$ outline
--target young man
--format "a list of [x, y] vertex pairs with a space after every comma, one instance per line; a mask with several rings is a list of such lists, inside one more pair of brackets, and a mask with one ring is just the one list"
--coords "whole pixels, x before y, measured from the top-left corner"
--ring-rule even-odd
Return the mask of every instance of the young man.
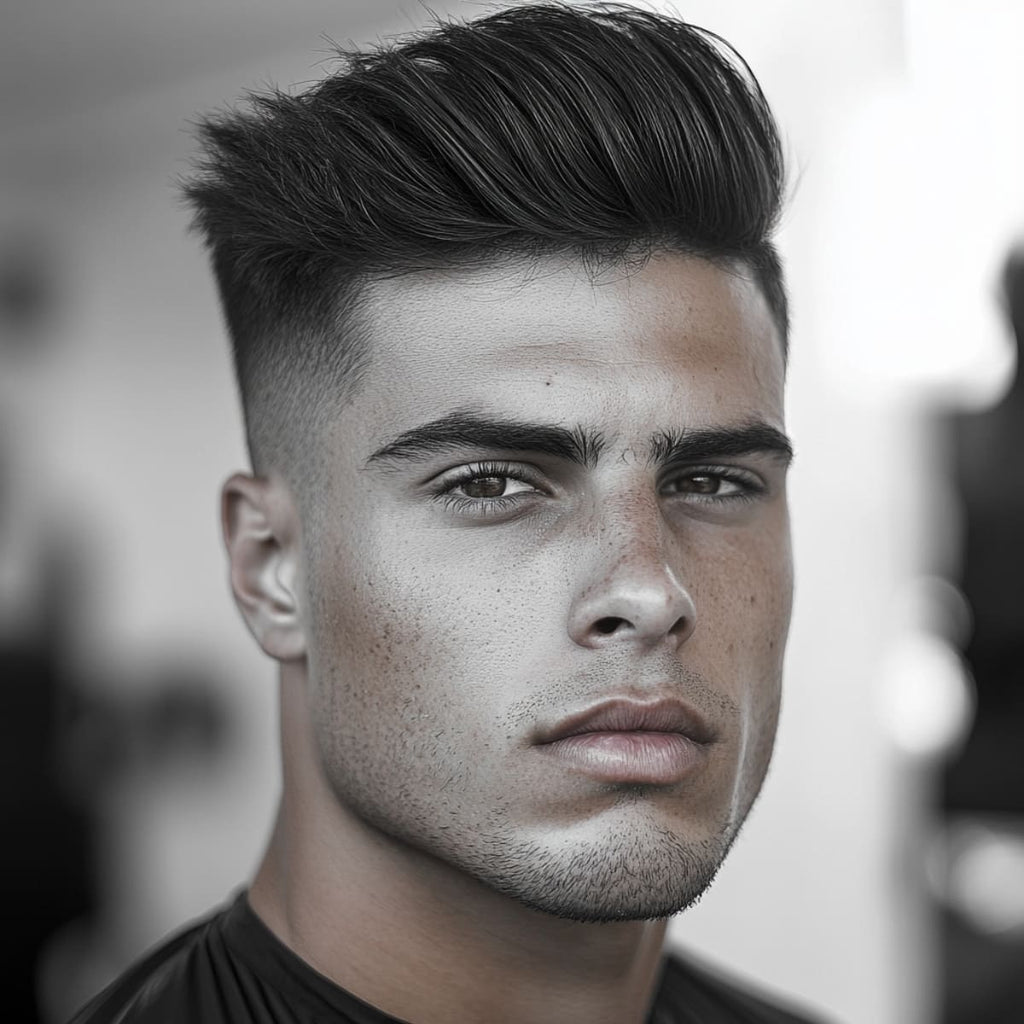
[[525, 1022], [529, 1024], [795, 1021], [799, 1019], [662, 951], [667, 918], [695, 902], [709, 885], [758, 794], [772, 751], [791, 598], [783, 396], [787, 318], [781, 268], [769, 237], [779, 212], [784, 173], [775, 126], [760, 90], [741, 61], [716, 37], [674, 20], [622, 7], [517, 6], [466, 25], [446, 25], [397, 47], [350, 55], [344, 68], [299, 97], [274, 95], [204, 124], [205, 162], [187, 190], [212, 254], [234, 349], [254, 470], [226, 482], [222, 516], [235, 598], [258, 643], [280, 666], [284, 793], [269, 847], [252, 885], [228, 907], [152, 953], [81, 1012], [76, 1022]]

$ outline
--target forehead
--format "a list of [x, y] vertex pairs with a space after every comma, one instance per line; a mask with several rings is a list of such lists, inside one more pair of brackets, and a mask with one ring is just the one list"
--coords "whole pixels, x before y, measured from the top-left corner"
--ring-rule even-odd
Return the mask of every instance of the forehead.
[[[551, 258], [524, 264], [416, 274], [368, 284], [363, 297], [369, 336], [369, 368], [351, 408], [365, 430], [396, 431], [457, 409], [472, 409], [550, 419], [572, 419], [615, 432], [629, 426], [629, 417], [644, 416], [652, 429], [757, 419], [782, 427], [784, 364], [780, 339], [762, 293], [746, 275], [698, 259], [671, 254], [655, 256], [639, 269], [615, 269], [593, 276], [577, 261]], [[674, 422], [652, 422], [658, 412]]]

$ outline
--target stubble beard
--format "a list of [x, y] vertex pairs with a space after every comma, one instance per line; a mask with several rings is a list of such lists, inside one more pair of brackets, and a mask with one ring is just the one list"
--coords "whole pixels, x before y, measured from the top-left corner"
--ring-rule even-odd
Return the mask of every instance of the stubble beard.
[[475, 828], [453, 825], [438, 831], [437, 820], [389, 817], [379, 805], [349, 806], [368, 824], [405, 846], [448, 865], [474, 881], [530, 909], [578, 923], [606, 923], [665, 919], [695, 905], [709, 888], [738, 833], [746, 815], [726, 820], [701, 838], [687, 837], [656, 822], [643, 811], [642, 804], [650, 797], [641, 787], [623, 792], [619, 807], [632, 812], [618, 816], [619, 826], [591, 829], [586, 837], [554, 830], [546, 837], [519, 836], [498, 808]]
[[[411, 851], [452, 868], [479, 884], [530, 909], [574, 922], [595, 923], [659, 920], [673, 916], [697, 903], [712, 883], [759, 792], [761, 778], [736, 802], [730, 800], [718, 822], [705, 822], [696, 836], [663, 823], [648, 803], [659, 801], [647, 786], [623, 787], [609, 817], [576, 827], [553, 825], [542, 834], [513, 825], [518, 816], [508, 800], [496, 801], [484, 815], [468, 814], [462, 801], [418, 799], [415, 791], [404, 787], [396, 792], [388, 770], [363, 775], [345, 756], [336, 760], [328, 754], [324, 768], [337, 800], [366, 825]], [[473, 774], [463, 764], [447, 778], [453, 792], [461, 791]]]
[[[732, 809], [718, 825], [702, 828], [700, 836], [688, 836], [657, 821], [643, 806], [652, 796], [642, 786], [623, 790], [614, 819], [584, 830], [584, 834], [553, 825], [546, 835], [524, 833], [512, 826], [508, 807], [499, 803], [482, 819], [468, 821], [452, 807], [425, 806], [409, 799], [380, 801], [381, 789], [352, 784], [351, 774], [327, 770], [337, 801], [372, 830], [419, 856], [424, 856], [529, 909], [578, 923], [607, 923], [666, 919], [696, 904], [709, 888], [740, 830], [749, 807]], [[342, 788], [336, 782], [347, 775], [348, 785]]]
[[[711, 885], [759, 793], [771, 754], [773, 730], [765, 730], [743, 775], [745, 782], [725, 805], [717, 822], [705, 820], [693, 835], [685, 826], [669, 827], [653, 807], [667, 796], [642, 785], [621, 787], [612, 813], [602, 821], [591, 818], [587, 828], [553, 824], [543, 834], [514, 825], [521, 817], [514, 800], [491, 797], [489, 810], [479, 813], [483, 799], [473, 800], [475, 771], [435, 742], [422, 749], [408, 748], [385, 764], [378, 760], [379, 746], [363, 749], [332, 725], [337, 720], [331, 714], [319, 723], [321, 765], [337, 800], [366, 825], [419, 855], [425, 855], [527, 908], [577, 923], [606, 923], [666, 919], [696, 904]], [[395, 779], [395, 764], [446, 766], [444, 786], [422, 792]]]
[[603, 923], [664, 919], [695, 905], [711, 885], [739, 830], [740, 824], [724, 824], [716, 834], [702, 839], [685, 839], [670, 830], [649, 821], [632, 828], [589, 841], [552, 843], [525, 841], [483, 844], [491, 852], [487, 859], [468, 858], [463, 868], [494, 890], [527, 907], [564, 919], [582, 923]]

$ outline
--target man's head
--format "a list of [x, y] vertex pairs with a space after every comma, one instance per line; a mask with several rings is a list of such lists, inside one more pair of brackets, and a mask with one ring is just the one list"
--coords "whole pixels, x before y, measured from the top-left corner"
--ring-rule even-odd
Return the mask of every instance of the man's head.
[[376, 831], [528, 906], [581, 921], [664, 916], [694, 901], [708, 884], [756, 797], [771, 755], [791, 594], [782, 402], [787, 305], [770, 233], [781, 205], [782, 164], [773, 123], [757, 85], [708, 33], [628, 8], [519, 7], [467, 26], [448, 26], [396, 49], [350, 57], [347, 69], [300, 97], [257, 100], [254, 111], [206, 123], [207, 166], [189, 189], [210, 243], [234, 344], [257, 478], [236, 477], [226, 486], [225, 521], [235, 594], [262, 647], [282, 663], [293, 702], [300, 691], [311, 751], [336, 807]]

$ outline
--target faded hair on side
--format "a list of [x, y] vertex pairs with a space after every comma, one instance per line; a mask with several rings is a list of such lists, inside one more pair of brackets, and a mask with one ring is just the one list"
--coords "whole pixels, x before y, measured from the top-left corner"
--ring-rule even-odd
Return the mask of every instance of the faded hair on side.
[[197, 128], [202, 147], [199, 165], [183, 188], [212, 257], [232, 345], [254, 467], [295, 458], [295, 439], [309, 436], [318, 409], [352, 391], [368, 353], [358, 297], [361, 284], [376, 277], [565, 253], [580, 257], [590, 268], [670, 250], [745, 268], [762, 289], [784, 345], [789, 327], [781, 264], [771, 239], [782, 208], [785, 172], [778, 132], [761, 88], [741, 57], [717, 35], [673, 18], [618, 4], [541, 3], [513, 7], [467, 23], [439, 22], [428, 31], [365, 51], [339, 51], [339, 69], [301, 94], [249, 95], [246, 108], [207, 117]]

